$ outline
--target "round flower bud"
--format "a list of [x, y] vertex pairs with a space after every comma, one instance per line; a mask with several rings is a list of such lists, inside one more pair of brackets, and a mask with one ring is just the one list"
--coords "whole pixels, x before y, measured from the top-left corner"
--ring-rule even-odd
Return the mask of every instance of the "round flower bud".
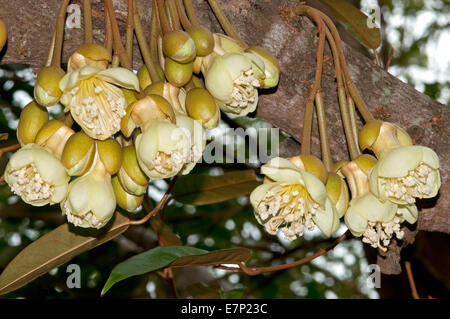
[[293, 163], [293, 164], [299, 168], [304, 170], [316, 176], [320, 180], [324, 183], [327, 181], [328, 173], [326, 168], [322, 161], [318, 157], [311, 155], [300, 154], [300, 155], [293, 157], [287, 159]]
[[111, 184], [111, 178], [109, 174], [98, 174], [92, 172], [77, 178], [69, 184], [68, 194], [64, 201], [60, 204], [63, 215], [66, 215], [68, 222], [78, 227], [87, 228], [95, 228], [99, 229], [106, 225], [113, 215], [116, 207], [116, 200], [113, 188]]
[[70, 56], [68, 63], [68, 72], [84, 67], [89, 65], [98, 67], [102, 69], [107, 69], [108, 64], [111, 60], [111, 55], [108, 50], [104, 47], [100, 45], [90, 43], [92, 44], [84, 44], [77, 48], [75, 52]]
[[2, 50], [4, 45], [6, 44], [7, 38], [7, 29], [6, 25], [3, 20], [0, 19], [0, 51]]
[[213, 34], [206, 28], [200, 25], [194, 25], [186, 30], [194, 41], [197, 51], [197, 56], [203, 57], [209, 55], [213, 51], [214, 47], [214, 41]]
[[[137, 75], [139, 82], [141, 88], [145, 88], [152, 84], [151, 78], [147, 68], [145, 64], [139, 68]], [[155, 64], [156, 69], [159, 75], [163, 80], [164, 78], [164, 72], [160, 66], [158, 65], [160, 64]]]
[[61, 68], [53, 66], [47, 66], [40, 70], [37, 76], [36, 83], [34, 89], [34, 97], [37, 102], [41, 105], [47, 107], [52, 106], [59, 102], [62, 92], [59, 87], [60, 80], [64, 77], [65, 73]]
[[437, 155], [431, 148], [415, 145], [410, 146], [404, 146], [396, 148], [386, 153], [371, 170], [369, 178], [370, 184], [370, 191], [383, 201], [389, 200], [395, 203], [406, 205], [415, 203], [415, 198], [431, 198], [436, 196], [441, 185], [441, 180], [439, 171], [440, 163]]
[[186, 32], [179, 30], [166, 33], [162, 40], [162, 49], [165, 55], [170, 58], [177, 62], [182, 63], [188, 63], [193, 61], [196, 55], [196, 47], [194, 42], [190, 35]]
[[280, 66], [275, 56], [270, 53], [270, 52], [263, 48], [258, 46], [254, 46], [247, 49], [246, 48], [246, 52], [252, 53], [260, 58], [264, 62], [265, 68], [264, 70], [265, 74], [265, 78], [263, 82], [262, 88], [269, 88], [274, 87], [279, 83]]
[[69, 138], [65, 146], [61, 157], [61, 161], [70, 176], [80, 176], [85, 174], [90, 168], [93, 162], [94, 157], [96, 149], [95, 148], [95, 141], [85, 133], [81, 131], [74, 134]]
[[60, 161], [44, 148], [32, 143], [26, 145], [13, 154], [6, 167], [5, 172], [5, 181], [11, 188], [14, 193], [21, 197], [24, 202], [34, 206], [42, 206], [47, 204], [51, 205], [62, 201], [66, 195], [68, 188], [69, 177]]
[[349, 195], [347, 185], [341, 176], [336, 173], [331, 172], [328, 174], [328, 178], [326, 182], [326, 190], [329, 197], [335, 205], [340, 219], [346, 212], [348, 207], [349, 199]]
[[203, 127], [208, 128], [213, 128], [217, 126], [220, 120], [220, 110], [215, 101], [213, 97], [206, 89], [199, 88], [195, 88], [188, 91], [186, 98], [185, 104], [187, 113], [190, 117], [202, 123]]
[[75, 133], [70, 127], [66, 125], [62, 122], [58, 120], [50, 120], [43, 125], [36, 136], [35, 140], [35, 144], [43, 147], [51, 152], [55, 156], [59, 159], [61, 158], [65, 145], [68, 139]]
[[42, 127], [48, 120], [49, 117], [47, 109], [42, 107], [37, 103], [33, 100], [25, 106], [20, 115], [17, 130], [17, 138], [19, 142], [22, 146], [26, 144], [34, 142], [37, 134]]
[[129, 212], [133, 212], [134, 211], [141, 206], [141, 205], [143, 201], [144, 195], [138, 196], [133, 195], [128, 193], [123, 189], [121, 184], [117, 176], [116, 176], [112, 178], [111, 182], [114, 192], [117, 203], [118, 206], [123, 209]]
[[108, 173], [112, 175], [116, 174], [119, 170], [122, 164], [122, 159], [123, 157], [121, 145], [115, 140], [111, 138], [103, 141], [96, 141], [97, 145], [97, 150], [100, 160]]
[[141, 169], [138, 163], [136, 152], [134, 146], [130, 145], [123, 149], [123, 160], [122, 165], [117, 175], [120, 182], [124, 190], [128, 193], [134, 195], [139, 196], [144, 194], [147, 188], [148, 184], [148, 178]]
[[325, 186], [317, 177], [312, 174], [300, 169], [287, 159], [277, 157], [272, 159], [266, 164], [261, 167], [261, 173], [268, 177], [263, 184], [254, 189], [250, 196], [250, 200], [255, 212], [255, 216], [259, 223], [265, 226], [266, 231], [272, 234], [276, 234], [278, 230], [282, 231], [285, 237], [289, 240], [293, 240], [303, 235], [304, 229], [313, 230], [316, 226], [328, 237], [339, 228], [339, 220], [338, 213], [334, 204], [327, 194]]
[[177, 87], [181, 87], [188, 83], [192, 77], [193, 73], [193, 63], [180, 63], [173, 60], [169, 58], [165, 58], [164, 71], [166, 79], [172, 84]]

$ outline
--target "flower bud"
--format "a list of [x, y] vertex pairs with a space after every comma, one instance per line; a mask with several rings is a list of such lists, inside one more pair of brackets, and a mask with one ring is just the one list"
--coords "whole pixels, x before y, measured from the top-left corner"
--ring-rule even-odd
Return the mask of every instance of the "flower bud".
[[173, 122], [175, 121], [175, 115], [171, 105], [166, 99], [161, 96], [153, 94], [151, 94], [135, 102], [128, 106], [126, 114], [124, 118], [122, 118], [121, 125], [121, 132], [127, 137], [129, 137], [137, 124], [144, 130], [154, 121], [159, 120]]
[[64, 77], [65, 73], [61, 68], [53, 66], [47, 66], [40, 70], [37, 76], [36, 83], [34, 89], [34, 97], [37, 102], [41, 105], [47, 107], [52, 106], [59, 102], [62, 95], [62, 91], [60, 90], [59, 85], [60, 80]]
[[397, 125], [392, 123], [376, 120], [368, 123], [359, 131], [358, 142], [362, 150], [367, 149], [372, 150], [376, 155], [378, 159], [385, 153], [397, 147], [412, 145], [412, 140], [408, 134], [401, 128]]
[[322, 161], [314, 155], [309, 155], [301, 154], [287, 159], [290, 161], [297, 167], [306, 171], [316, 176], [320, 180], [324, 183], [327, 181], [328, 173], [326, 168]]
[[[140, 86], [141, 88], [145, 88], [152, 84], [151, 78], [147, 68], [145, 64], [138, 69], [137, 76], [138, 77]], [[155, 67], [160, 77], [163, 79], [165, 78], [164, 72], [160, 66], [158, 65], [160, 64], [155, 64]]]
[[61, 161], [70, 176], [80, 176], [85, 174], [90, 168], [93, 162], [94, 157], [96, 150], [94, 140], [82, 131], [74, 134], [69, 138], [65, 146], [61, 157]]
[[34, 206], [42, 206], [47, 204], [51, 205], [62, 201], [66, 195], [68, 188], [69, 177], [60, 161], [44, 148], [32, 143], [26, 145], [13, 154], [6, 167], [5, 172], [5, 181], [11, 188], [14, 193], [21, 197], [24, 202]]
[[289, 240], [293, 240], [303, 235], [305, 226], [309, 231], [313, 230], [316, 226], [328, 237], [337, 230], [339, 223], [338, 213], [335, 206], [327, 194], [325, 186], [316, 176], [302, 169], [300, 169], [287, 159], [277, 157], [272, 159], [266, 164], [261, 167], [261, 173], [268, 177], [263, 184], [254, 189], [250, 196], [250, 200], [255, 212], [255, 216], [259, 223], [265, 226], [266, 231], [272, 234], [276, 234], [278, 230], [282, 231], [285, 237]]
[[87, 66], [94, 66], [98, 67], [102, 69], [107, 69], [108, 64], [111, 60], [111, 55], [106, 48], [100, 45], [96, 44], [84, 44], [79, 47], [76, 50], [71, 56], [68, 62], [68, 72]]
[[215, 101], [213, 97], [206, 89], [199, 88], [195, 88], [188, 91], [186, 98], [186, 109], [189, 116], [195, 120], [197, 120], [206, 128], [213, 128], [217, 126], [220, 120], [220, 110]]
[[246, 49], [246, 51], [255, 55], [261, 59], [264, 63], [265, 68], [264, 69], [265, 74], [265, 78], [263, 82], [262, 88], [269, 88], [274, 87], [279, 83], [280, 66], [275, 56], [265, 49], [261, 47], [256, 46]]
[[326, 182], [326, 190], [329, 197], [335, 205], [340, 219], [346, 212], [348, 207], [349, 199], [349, 195], [347, 185], [343, 179], [336, 173], [331, 172], [328, 174], [328, 178]]
[[143, 201], [144, 195], [138, 196], [133, 195], [128, 193], [123, 189], [121, 184], [117, 176], [116, 176], [112, 178], [111, 182], [114, 192], [117, 203], [118, 206], [123, 209], [129, 212], [133, 212], [134, 211], [141, 206], [141, 205]]
[[213, 34], [206, 28], [200, 25], [194, 25], [185, 31], [187, 31], [193, 40], [197, 50], [197, 56], [203, 57], [209, 55], [213, 51], [214, 47], [214, 41]]
[[363, 154], [354, 160], [344, 164], [340, 167], [340, 171], [345, 177], [349, 186], [353, 198], [355, 198], [363, 195], [369, 191], [369, 181], [368, 176], [372, 167], [376, 165], [376, 160], [372, 155]]
[[113, 188], [111, 184], [111, 178], [109, 174], [102, 174], [89, 173], [77, 178], [69, 184], [68, 195], [61, 204], [62, 213], [67, 216], [67, 221], [77, 227], [88, 228], [95, 228], [99, 229], [106, 225], [113, 215], [116, 207], [116, 200]]
[[33, 100], [25, 106], [20, 115], [17, 130], [17, 138], [22, 146], [26, 144], [34, 142], [37, 134], [44, 124], [47, 122], [49, 117], [47, 109], [42, 107]]
[[138, 163], [136, 152], [134, 146], [130, 145], [123, 149], [123, 160], [122, 165], [117, 175], [120, 182], [124, 190], [128, 193], [134, 195], [139, 196], [144, 194], [147, 188], [148, 184], [148, 178], [141, 169]]
[[169, 58], [165, 58], [164, 71], [166, 79], [172, 84], [177, 87], [183, 86], [189, 82], [192, 77], [193, 73], [193, 63], [180, 63], [173, 60]]
[[106, 140], [100, 141], [96, 141], [97, 145], [97, 150], [100, 160], [108, 173], [108, 174], [112, 175], [116, 174], [119, 170], [122, 164], [123, 155], [122, 153], [122, 149], [119, 143], [115, 140], [110, 138]]
[[240, 53], [244, 52], [244, 50], [239, 44], [236, 40], [224, 34], [220, 33], [215, 33], [213, 34], [214, 42], [214, 52], [219, 55], [223, 55], [227, 53]]
[[186, 115], [185, 105], [186, 93], [183, 88], [179, 88], [175, 86], [168, 82], [164, 83], [158, 82], [147, 87], [144, 91], [147, 95], [154, 94], [164, 97], [172, 106], [173, 110], [177, 114], [181, 114]]
[[6, 25], [3, 20], [0, 19], [0, 51], [2, 50], [4, 45], [6, 44], [7, 38], [7, 29]]
[[43, 147], [51, 152], [56, 158], [61, 159], [62, 154], [66, 143], [69, 138], [74, 134], [73, 130], [62, 122], [58, 120], [50, 120], [43, 125], [36, 136], [35, 140], [35, 144]]
[[384, 154], [370, 172], [370, 189], [372, 193], [383, 201], [388, 200], [403, 205], [415, 203], [415, 198], [431, 198], [436, 196], [441, 185], [441, 180], [439, 171], [440, 163], [437, 154], [431, 149], [427, 147], [416, 145], [398, 147]]
[[162, 42], [162, 49], [165, 55], [171, 59], [177, 62], [182, 63], [188, 63], [193, 61], [196, 55], [196, 47], [194, 41], [188, 33], [180, 30], [176, 30], [168, 33], [164, 35]]

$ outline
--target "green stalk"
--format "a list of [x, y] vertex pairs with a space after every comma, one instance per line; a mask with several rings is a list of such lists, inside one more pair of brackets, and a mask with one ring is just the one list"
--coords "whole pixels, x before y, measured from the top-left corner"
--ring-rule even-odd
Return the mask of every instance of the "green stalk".
[[217, 1], [218, 0], [208, 0], [208, 2], [212, 9], [216, 17], [226, 34], [236, 40], [242, 48], [247, 49], [248, 45], [244, 42], [234, 29]]
[[321, 94], [320, 89], [316, 94], [315, 100], [317, 117], [318, 123], [321, 148], [322, 161], [329, 172], [333, 170], [333, 163], [329, 143], [328, 130], [326, 120], [325, 110], [324, 105], [322, 93]]
[[60, 67], [61, 65], [62, 43], [63, 43], [64, 33], [65, 18], [68, 5], [70, 0], [64, 0], [60, 8], [55, 29], [55, 44], [52, 59], [51, 65], [53, 66]]
[[48, 54], [45, 66], [50, 66], [52, 61], [53, 55], [54, 54], [55, 42], [56, 32], [54, 32], [51, 40], [51, 44], [50, 45]]
[[192, 0], [184, 0], [184, 6], [186, 10], [186, 12], [191, 24], [194, 25], [200, 25], [200, 23], [196, 15], [195, 10], [192, 3]]
[[106, 9], [104, 14], [105, 16], [105, 34], [104, 47], [107, 49], [110, 54], [112, 54], [113, 40], [112, 30], [111, 21], [107, 10]]
[[157, 6], [160, 20], [161, 27], [164, 35], [172, 31], [172, 29], [169, 23], [164, 6], [164, 1], [162, 0], [155, 0], [155, 2]]
[[158, 61], [158, 38], [161, 32], [159, 22], [158, 15], [157, 11], [158, 11], [154, 4], [152, 11], [150, 26], [150, 36], [149, 34], [150, 40], [150, 50], [151, 56], [153, 61]]
[[181, 30], [180, 17], [179, 17], [177, 8], [175, 3], [174, 0], [166, 0], [166, 5], [170, 14], [171, 19], [173, 28], [173, 30]]
[[133, 18], [134, 14], [134, 10], [133, 6], [134, 6], [133, 0], [128, 0], [127, 20], [126, 25], [126, 36], [125, 45], [128, 58], [129, 59], [131, 64], [133, 63], [133, 41], [134, 23]]
[[187, 17], [185, 9], [183, 5], [182, 0], [176, 0], [175, 2], [178, 13], [179, 18], [182, 25], [185, 30], [189, 29], [191, 26], [191, 24], [188, 17]]
[[93, 36], [92, 17], [91, 0], [83, 0], [83, 6], [84, 26], [84, 43], [89, 44], [93, 43]]
[[347, 102], [350, 118], [351, 125], [354, 139], [357, 147], [356, 147], [358, 151], [358, 156], [360, 153], [358, 142], [358, 130], [356, 122], [356, 114], [355, 105], [353, 99], [350, 97], [352, 96], [347, 95]]

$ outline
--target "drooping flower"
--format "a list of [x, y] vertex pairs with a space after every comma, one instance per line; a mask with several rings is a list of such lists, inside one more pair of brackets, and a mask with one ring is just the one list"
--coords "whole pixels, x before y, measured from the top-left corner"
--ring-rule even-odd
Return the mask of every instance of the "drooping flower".
[[261, 171], [266, 177], [265, 182], [254, 190], [250, 196], [250, 200], [254, 209], [256, 218], [260, 224], [264, 225], [267, 232], [271, 234], [276, 234], [278, 230], [282, 231], [285, 237], [289, 240], [293, 240], [299, 236], [302, 236], [305, 228], [312, 231], [316, 225], [326, 236], [330, 236], [333, 232], [337, 230], [339, 223], [338, 213], [335, 206], [327, 195], [324, 184], [314, 175], [298, 168], [288, 160], [278, 157], [271, 160], [266, 164], [261, 167]]
[[21, 197], [23, 201], [34, 206], [42, 206], [48, 204], [53, 204], [61, 202], [66, 195], [68, 188], [68, 183], [70, 178], [67, 174], [64, 167], [58, 159], [42, 147], [32, 143], [24, 146], [15, 153], [11, 158], [5, 170], [5, 180], [11, 188], [13, 192]]
[[64, 76], [60, 82], [60, 88], [63, 92], [60, 102], [66, 106], [65, 112], [70, 111], [74, 119], [90, 137], [101, 140], [108, 138], [120, 129], [121, 118], [125, 116], [127, 104], [123, 92], [119, 87], [130, 89], [139, 90], [139, 83], [138, 79], [133, 72], [123, 68], [117, 68], [103, 69], [93, 66], [86, 66], [68, 73]]
[[[261, 86], [259, 74], [264, 75], [264, 63], [255, 55], [253, 60], [248, 57], [251, 53], [242, 54], [232, 53], [214, 57], [205, 75], [205, 85], [209, 92], [213, 95], [222, 111], [233, 114], [244, 116], [254, 111], [256, 108], [258, 100], [258, 93], [257, 88]], [[259, 60], [259, 64], [254, 62]]]
[[412, 146], [404, 146], [396, 148], [386, 153], [371, 170], [369, 178], [371, 192], [383, 201], [387, 200], [404, 205], [415, 203], [415, 198], [428, 198], [435, 197], [441, 185], [441, 180], [439, 170], [440, 165], [438, 156], [432, 149], [422, 146], [414, 145]]

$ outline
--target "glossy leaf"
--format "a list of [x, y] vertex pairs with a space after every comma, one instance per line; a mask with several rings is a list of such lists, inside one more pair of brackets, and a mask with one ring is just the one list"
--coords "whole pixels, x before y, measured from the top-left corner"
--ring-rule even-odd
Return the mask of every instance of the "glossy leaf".
[[228, 249], [213, 251], [207, 254], [195, 256], [189, 256], [181, 257], [176, 260], [169, 265], [172, 267], [200, 266], [223, 264], [231, 264], [235, 263], [244, 262], [249, 259], [251, 254], [250, 250], [243, 248], [237, 248], [235, 249]]
[[179, 177], [172, 194], [177, 201], [187, 204], [198, 205], [203, 205], [217, 203], [241, 196], [250, 194], [260, 183], [256, 180], [256, 176], [253, 170], [245, 170], [241, 171], [235, 171], [227, 172], [219, 176], [213, 176], [196, 174], [192, 174]]
[[379, 28], [373, 26], [372, 19], [366, 15], [353, 5], [344, 0], [321, 0], [330, 10], [334, 16], [356, 40], [367, 48], [375, 50], [381, 44], [381, 33]]
[[60, 226], [36, 240], [20, 252], [8, 265], [2, 273], [0, 277], [0, 295], [13, 291], [20, 288], [30, 282], [54, 268], [59, 266], [70, 260], [74, 257], [82, 253], [106, 242], [116, 237], [129, 228], [129, 219], [116, 212], [115, 220], [107, 232], [98, 237], [85, 236], [72, 232], [67, 223]]

